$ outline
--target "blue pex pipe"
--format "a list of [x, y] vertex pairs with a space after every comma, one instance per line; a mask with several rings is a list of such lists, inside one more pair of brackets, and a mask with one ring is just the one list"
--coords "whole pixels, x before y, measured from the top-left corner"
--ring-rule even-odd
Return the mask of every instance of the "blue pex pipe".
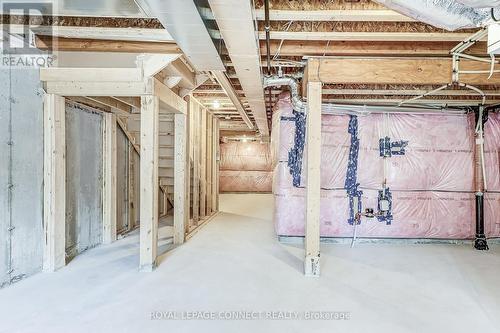
[[[355, 222], [356, 213], [361, 212], [362, 206], [361, 197], [363, 193], [359, 188], [359, 184], [357, 181], [357, 175], [359, 151], [358, 124], [358, 117], [350, 114], [350, 119], [348, 127], [348, 132], [351, 136], [351, 140], [346, 178], [344, 188], [346, 189], [349, 200], [349, 214], [348, 223], [352, 226]], [[354, 207], [354, 198], [358, 197], [358, 207]]]
[[301, 175], [303, 156], [305, 142], [306, 126], [306, 116], [304, 113], [293, 111], [294, 117], [281, 117], [281, 120], [295, 121], [295, 131], [294, 144], [293, 148], [289, 151], [288, 156], [288, 165], [290, 173], [293, 179], [293, 187], [300, 187], [301, 181]]

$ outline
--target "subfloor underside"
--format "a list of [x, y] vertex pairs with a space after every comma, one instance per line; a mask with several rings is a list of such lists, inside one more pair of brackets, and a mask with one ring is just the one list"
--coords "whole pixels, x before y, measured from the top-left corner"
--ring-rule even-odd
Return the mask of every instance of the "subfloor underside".
[[[230, 194], [221, 196], [221, 213], [203, 227], [185, 244], [161, 256], [159, 267], [152, 273], [138, 273], [138, 234], [133, 234], [108, 246], [99, 246], [80, 255], [57, 273], [35, 275], [0, 291], [0, 332], [152, 332], [254, 332], [258, 330], [282, 332], [322, 332], [335, 330], [341, 332], [464, 332], [468, 331], [497, 332], [500, 325], [500, 282], [500, 245], [492, 244], [489, 252], [476, 252], [468, 245], [436, 244], [357, 244], [352, 250], [348, 244], [321, 244], [321, 277], [317, 279], [303, 277], [303, 250], [301, 244], [282, 244], [277, 241], [272, 222], [273, 197], [267, 194]], [[182, 320], [198, 310], [215, 313], [234, 311], [255, 311], [262, 319], [240, 321], [232, 320]], [[294, 316], [305, 316], [312, 311], [349, 312], [349, 320], [292, 320]], [[292, 319], [277, 319], [292, 311]], [[269, 315], [275, 316], [276, 320], [264, 320]], [[176, 320], [167, 319], [176, 315]]]

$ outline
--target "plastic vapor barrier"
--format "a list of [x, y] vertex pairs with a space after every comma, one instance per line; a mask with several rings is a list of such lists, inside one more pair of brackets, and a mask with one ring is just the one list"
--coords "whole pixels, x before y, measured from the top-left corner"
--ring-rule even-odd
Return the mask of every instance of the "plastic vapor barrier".
[[[370, 114], [357, 116], [347, 115], [322, 115], [321, 207], [321, 236], [326, 237], [352, 237], [357, 212], [372, 208], [375, 213], [373, 217], [362, 217], [357, 225], [357, 237], [468, 239], [473, 238], [475, 231], [474, 147], [474, 115]], [[288, 98], [282, 97], [277, 105], [278, 111], [274, 113], [272, 147], [274, 163], [273, 190], [275, 198], [275, 225], [279, 236], [303, 236], [305, 221], [306, 169], [305, 116], [294, 112]], [[488, 191], [485, 195], [485, 229], [488, 237], [500, 236], [500, 173], [499, 166], [500, 134], [500, 115], [491, 113], [485, 127], [485, 154]]]
[[272, 168], [270, 150], [270, 146], [268, 143], [252, 142], [228, 142], [220, 145], [220, 173], [219, 184], [221, 192], [271, 192], [272, 186]]

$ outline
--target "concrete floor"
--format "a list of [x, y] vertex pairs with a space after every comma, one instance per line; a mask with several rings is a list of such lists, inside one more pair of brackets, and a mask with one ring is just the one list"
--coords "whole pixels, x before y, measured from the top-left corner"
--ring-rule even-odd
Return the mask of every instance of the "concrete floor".
[[[306, 278], [302, 275], [303, 249], [298, 245], [285, 245], [277, 243], [272, 224], [272, 195], [222, 195], [221, 200], [221, 213], [185, 244], [161, 257], [161, 264], [154, 273], [138, 273], [138, 236], [132, 235], [107, 246], [100, 246], [77, 257], [66, 267], [53, 274], [39, 274], [0, 291], [0, 332], [225, 332], [354, 332], [500, 332], [500, 248], [495, 244], [490, 252], [478, 252], [465, 245], [401, 245], [359, 244], [353, 250], [347, 245], [322, 244], [322, 275], [320, 279]], [[308, 321], [286, 320], [151, 320], [151, 312], [162, 311], [164, 316], [173, 315], [170, 311], [176, 311], [179, 318], [183, 311], [242, 311], [269, 311], [297, 311], [302, 317], [309, 311], [337, 311], [350, 313], [350, 320], [314, 320]]]

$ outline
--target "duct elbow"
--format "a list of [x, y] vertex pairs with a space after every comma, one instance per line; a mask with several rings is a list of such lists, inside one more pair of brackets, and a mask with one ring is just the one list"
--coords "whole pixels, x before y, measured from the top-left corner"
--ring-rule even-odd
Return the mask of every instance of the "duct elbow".
[[275, 86], [277, 87], [282, 86], [288, 86], [291, 96], [291, 101], [293, 108], [295, 111], [304, 113], [306, 110], [305, 104], [301, 97], [299, 93], [298, 82], [294, 78], [290, 77], [266, 76], [263, 81], [264, 88]]

